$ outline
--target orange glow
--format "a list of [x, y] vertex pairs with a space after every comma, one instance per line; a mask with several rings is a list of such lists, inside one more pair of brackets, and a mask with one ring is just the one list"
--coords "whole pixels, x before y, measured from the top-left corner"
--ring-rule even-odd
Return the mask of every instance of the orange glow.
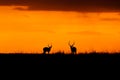
[[[0, 52], [40, 52], [41, 54], [43, 47], [49, 45], [47, 44], [51, 44], [53, 45], [52, 52], [61, 51], [70, 52], [68, 44], [68, 41], [75, 42], [76, 42], [76, 47], [78, 48], [78, 52], [93, 51], [91, 50], [102, 51], [119, 51], [120, 45], [120, 14], [118, 13], [86, 13], [72, 12], [44, 11], [34, 11], [20, 10], [14, 6], [1, 6], [0, 9]], [[27, 7], [21, 6], [20, 7], [20, 8], [27, 9]], [[17, 9], [12, 9], [15, 8]]]

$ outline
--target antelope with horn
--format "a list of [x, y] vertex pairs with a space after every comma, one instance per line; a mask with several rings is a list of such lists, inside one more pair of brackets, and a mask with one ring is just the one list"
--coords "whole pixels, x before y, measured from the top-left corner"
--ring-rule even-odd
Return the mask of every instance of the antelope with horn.
[[69, 45], [71, 50], [71, 54], [76, 54], [77, 50], [77, 49], [78, 48], [74, 47], [75, 43], [71, 44], [70, 43], [69, 41], [68, 45]]
[[48, 44], [48, 47], [44, 47], [43, 50], [43, 54], [49, 53], [47, 54], [49, 54], [51, 50], [52, 46], [53, 45], [49, 46]]

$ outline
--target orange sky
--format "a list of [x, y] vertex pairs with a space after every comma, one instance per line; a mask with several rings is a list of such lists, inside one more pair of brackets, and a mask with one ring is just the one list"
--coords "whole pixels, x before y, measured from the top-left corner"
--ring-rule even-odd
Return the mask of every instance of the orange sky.
[[[120, 14], [118, 13], [107, 13], [84, 13], [74, 12], [46, 11], [32, 11], [18, 10], [12, 9], [16, 7], [14, 6], [0, 6], [0, 52], [42, 52], [43, 47], [49, 45], [47, 44], [51, 44], [53, 45], [52, 52], [61, 51], [70, 52], [68, 44], [68, 41], [74, 42], [77, 44], [75, 45], [78, 49], [78, 52], [93, 51], [91, 50], [102, 51], [120, 51], [120, 25]], [[28, 7], [24, 7], [22, 8], [26, 8]]]

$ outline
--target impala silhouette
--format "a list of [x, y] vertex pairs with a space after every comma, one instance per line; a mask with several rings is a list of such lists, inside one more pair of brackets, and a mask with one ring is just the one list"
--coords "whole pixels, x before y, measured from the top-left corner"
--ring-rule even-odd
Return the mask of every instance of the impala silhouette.
[[76, 54], [77, 50], [77, 49], [78, 48], [74, 47], [75, 43], [71, 44], [70, 43], [69, 41], [68, 45], [70, 46], [71, 54]]
[[44, 47], [43, 50], [43, 54], [47, 54], [48, 53], [49, 54], [51, 50], [52, 46], [53, 45], [49, 46], [48, 44], [48, 47]]

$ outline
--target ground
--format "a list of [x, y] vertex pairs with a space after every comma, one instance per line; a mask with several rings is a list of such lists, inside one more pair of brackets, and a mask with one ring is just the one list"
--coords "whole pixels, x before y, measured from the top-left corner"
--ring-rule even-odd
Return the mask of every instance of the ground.
[[11, 64], [9, 65], [14, 64], [35, 64], [40, 65], [47, 64], [51, 65], [52, 64], [57, 64], [59, 65], [63, 64], [67, 65], [65, 64], [79, 65], [77, 64], [84, 65], [82, 64], [87, 65], [92, 65], [96, 64], [100, 65], [115, 64], [120, 64], [120, 55], [119, 53], [109, 54], [105, 53], [97, 54], [99, 53], [83, 54], [78, 54], [74, 55], [70, 54], [64, 54], [60, 53], [56, 54], [48, 54], [50, 55], [46, 54], [47, 55], [43, 54], [19, 54], [15, 53], [17, 54], [0, 54], [0, 64]]

